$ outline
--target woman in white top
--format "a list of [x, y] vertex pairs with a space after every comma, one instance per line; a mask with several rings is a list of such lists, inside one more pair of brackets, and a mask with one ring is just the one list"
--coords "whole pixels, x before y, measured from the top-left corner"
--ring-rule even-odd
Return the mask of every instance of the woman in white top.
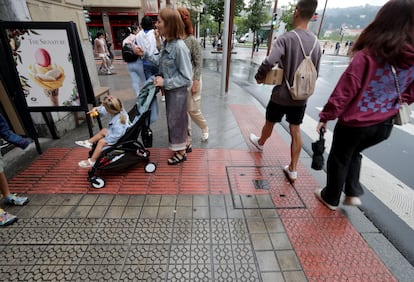
[[[132, 86], [136, 97], [138, 97], [141, 89], [143, 88], [145, 81], [146, 80], [144, 71], [143, 62], [141, 58], [138, 58], [136, 61], [127, 63], [128, 70], [132, 80]], [[129, 36], [123, 40], [122, 46], [123, 45], [127, 44], [125, 43], [129, 43], [132, 45], [138, 46], [137, 43], [136, 38], [139, 31], [138, 27], [136, 26], [131, 26], [130, 30], [131, 32]]]
[[[156, 35], [155, 37], [154, 26], [152, 20], [149, 16], [144, 16], [141, 21], [141, 28], [142, 28], [139, 32], [136, 37], [136, 41], [137, 45], [143, 49], [151, 55], [155, 55], [159, 53], [157, 46]], [[158, 74], [158, 67], [151, 62], [147, 60], [143, 59], [143, 63], [144, 71], [146, 79], [147, 79], [154, 75]]]

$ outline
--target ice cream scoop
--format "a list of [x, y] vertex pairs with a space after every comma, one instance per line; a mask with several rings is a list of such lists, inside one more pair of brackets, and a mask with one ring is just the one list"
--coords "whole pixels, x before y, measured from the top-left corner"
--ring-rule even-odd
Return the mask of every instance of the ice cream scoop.
[[51, 57], [48, 51], [42, 48], [40, 48], [36, 50], [35, 55], [35, 59], [37, 64], [43, 67], [46, 67], [50, 65], [51, 63]]
[[58, 97], [59, 95], [59, 89], [62, 85], [65, 77], [63, 68], [52, 63], [51, 57], [48, 51], [44, 48], [40, 48], [35, 51], [34, 58], [35, 56], [35, 62], [33, 65], [29, 65], [29, 69], [30, 71], [29, 75], [33, 80], [37, 84], [42, 87], [46, 96], [50, 98], [51, 103], [54, 107], [59, 105]]

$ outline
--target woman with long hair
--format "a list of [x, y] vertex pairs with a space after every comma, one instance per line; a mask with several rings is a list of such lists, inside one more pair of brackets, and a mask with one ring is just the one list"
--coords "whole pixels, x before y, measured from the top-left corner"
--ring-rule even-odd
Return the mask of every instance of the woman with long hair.
[[167, 160], [169, 165], [176, 165], [187, 160], [186, 147], [188, 127], [187, 104], [187, 88], [191, 85], [192, 77], [192, 68], [189, 50], [182, 38], [185, 36], [185, 29], [179, 13], [176, 9], [166, 7], [160, 11], [156, 25], [160, 36], [165, 39], [159, 55], [150, 55], [147, 50], [143, 50], [137, 47], [135, 51], [138, 55], [144, 55], [144, 59], [147, 59], [158, 65], [160, 74], [154, 78], [154, 86], [163, 87], [165, 91], [167, 121], [169, 141], [169, 149], [173, 151], [172, 157]]
[[207, 141], [209, 134], [209, 130], [207, 122], [201, 111], [201, 89], [202, 83], [201, 78], [202, 58], [202, 54], [200, 44], [194, 36], [194, 30], [189, 11], [185, 8], [178, 8], [185, 27], [185, 34], [184, 41], [190, 51], [193, 75], [192, 78], [192, 84], [188, 91], [188, 101], [187, 101], [189, 121], [187, 147], [186, 152], [192, 152], [192, 136], [191, 119], [202, 131], [201, 141], [203, 142]]
[[317, 132], [326, 127], [327, 121], [338, 119], [333, 134], [333, 141], [327, 164], [327, 182], [325, 188], [319, 189], [315, 192], [317, 198], [331, 210], [335, 210], [339, 205], [341, 193], [344, 189], [345, 197], [343, 204], [356, 206], [361, 204], [360, 197], [364, 192], [359, 181], [361, 167], [362, 151], [385, 140], [390, 136], [393, 126], [393, 120], [400, 107], [399, 91], [403, 101], [411, 104], [414, 100], [414, 0], [390, 0], [380, 9], [372, 23], [367, 26], [353, 45], [351, 53], [352, 61], [341, 77], [329, 99], [320, 114], [320, 121], [317, 127]]

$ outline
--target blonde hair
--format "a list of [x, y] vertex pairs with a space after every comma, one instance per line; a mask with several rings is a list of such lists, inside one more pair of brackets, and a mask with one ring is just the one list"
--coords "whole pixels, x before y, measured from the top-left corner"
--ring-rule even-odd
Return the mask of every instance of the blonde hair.
[[183, 21], [182, 21], [180, 13], [175, 9], [169, 7], [165, 7], [167, 8], [164, 8], [160, 11], [159, 16], [164, 21], [165, 25], [166, 32], [165, 36], [167, 40], [177, 39], [181, 39], [185, 37], [185, 29]]
[[120, 120], [121, 123], [124, 124], [127, 122], [127, 118], [125, 114], [123, 112], [122, 114], [123, 108], [122, 103], [120, 99], [115, 97], [110, 96], [106, 96], [103, 100], [102, 104], [105, 108], [108, 113], [116, 115], [115, 114], [121, 113]]

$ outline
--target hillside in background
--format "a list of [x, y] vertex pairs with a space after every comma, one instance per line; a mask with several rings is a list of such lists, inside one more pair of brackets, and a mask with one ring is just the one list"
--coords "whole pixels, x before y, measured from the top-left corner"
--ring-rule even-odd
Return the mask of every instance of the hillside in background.
[[[374, 19], [376, 14], [381, 7], [382, 6], [376, 6], [366, 5], [364, 6], [353, 7], [343, 8], [327, 8], [325, 14], [322, 29], [321, 27], [322, 33], [327, 30], [331, 30], [340, 29], [341, 26], [344, 25], [350, 29], [357, 29], [364, 28]], [[319, 27], [320, 22], [322, 17], [323, 10], [318, 10], [318, 21], [314, 23]]]

